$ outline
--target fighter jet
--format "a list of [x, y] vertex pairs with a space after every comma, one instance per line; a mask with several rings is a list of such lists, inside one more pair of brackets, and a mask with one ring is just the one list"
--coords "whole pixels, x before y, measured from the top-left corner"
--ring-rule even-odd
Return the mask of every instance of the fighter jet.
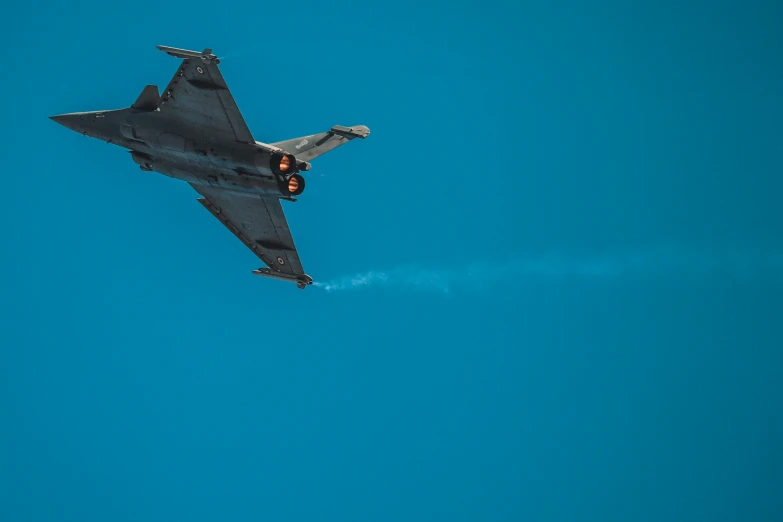
[[188, 182], [202, 197], [196, 199], [267, 265], [252, 272], [257, 275], [292, 282], [302, 289], [314, 281], [304, 271], [281, 205], [281, 200], [295, 201], [305, 190], [305, 179], [300, 173], [311, 169], [311, 160], [355, 138], [366, 138], [370, 132], [366, 126], [333, 126], [329, 131], [269, 144], [255, 141], [218, 67], [220, 60], [208, 47], [202, 53], [158, 45], [158, 49], [183, 61], [161, 95], [156, 85], [147, 85], [129, 108], [64, 114], [50, 117], [54, 121], [74, 131], [128, 149], [133, 160], [144, 171], [152, 171]]

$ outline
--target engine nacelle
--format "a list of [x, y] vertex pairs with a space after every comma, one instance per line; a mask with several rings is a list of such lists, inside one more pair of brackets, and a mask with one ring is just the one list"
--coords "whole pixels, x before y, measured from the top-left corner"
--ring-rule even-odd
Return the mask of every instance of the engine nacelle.
[[274, 152], [271, 156], [269, 166], [273, 173], [280, 176], [287, 176], [297, 171], [297, 163], [295, 157], [291, 154], [287, 154], [279, 152]]
[[275, 175], [278, 179], [282, 178], [286, 178], [292, 174], [298, 172], [300, 162], [297, 162], [295, 156], [280, 149], [271, 149], [264, 147], [259, 147], [255, 153], [254, 163], [257, 169], [263, 173]]
[[284, 152], [273, 152], [269, 157], [269, 168], [276, 176], [289, 176], [297, 171], [296, 159], [293, 154], [287, 154]]

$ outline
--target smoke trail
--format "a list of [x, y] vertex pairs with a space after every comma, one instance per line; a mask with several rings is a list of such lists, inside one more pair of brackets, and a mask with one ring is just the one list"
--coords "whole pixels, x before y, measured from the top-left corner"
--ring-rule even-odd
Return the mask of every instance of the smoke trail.
[[517, 285], [533, 282], [562, 283], [572, 281], [606, 281], [626, 279], [673, 280], [710, 280], [719, 279], [742, 283], [758, 282], [783, 283], [783, 251], [752, 252], [742, 251], [698, 251], [682, 247], [659, 247], [651, 249], [589, 257], [584, 256], [556, 254], [520, 257], [503, 262], [474, 263], [457, 268], [425, 268], [414, 265], [401, 266], [382, 271], [369, 271], [313, 284], [317, 287], [329, 292], [365, 289], [379, 287], [448, 293], [458, 288], [480, 289], [500, 284]]

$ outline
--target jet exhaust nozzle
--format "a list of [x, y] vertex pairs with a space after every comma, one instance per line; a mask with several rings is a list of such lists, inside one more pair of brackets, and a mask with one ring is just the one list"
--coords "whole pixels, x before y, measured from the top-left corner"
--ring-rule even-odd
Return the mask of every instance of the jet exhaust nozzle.
[[297, 196], [303, 193], [305, 186], [305, 181], [303, 177], [299, 174], [295, 174], [287, 180], [286, 185], [287, 191], [289, 196]]
[[276, 152], [271, 155], [270, 164], [270, 168], [275, 175], [286, 176], [298, 171], [295, 157], [291, 154], [285, 154], [278, 152]]

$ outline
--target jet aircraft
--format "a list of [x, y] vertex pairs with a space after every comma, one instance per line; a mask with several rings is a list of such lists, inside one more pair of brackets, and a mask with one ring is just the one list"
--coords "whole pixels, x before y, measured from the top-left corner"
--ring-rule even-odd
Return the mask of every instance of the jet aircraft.
[[218, 67], [220, 60], [208, 47], [202, 53], [158, 45], [159, 50], [183, 60], [161, 95], [156, 85], [147, 85], [129, 108], [64, 114], [50, 117], [54, 121], [72, 130], [128, 149], [134, 162], [144, 171], [152, 171], [188, 182], [202, 197], [196, 199], [267, 265], [252, 272], [258, 275], [291, 282], [303, 289], [314, 281], [304, 271], [282, 208], [281, 200], [295, 201], [305, 188], [305, 179], [300, 173], [311, 169], [311, 160], [355, 138], [365, 139], [371, 131], [365, 126], [333, 126], [329, 131], [269, 144], [254, 140]]

